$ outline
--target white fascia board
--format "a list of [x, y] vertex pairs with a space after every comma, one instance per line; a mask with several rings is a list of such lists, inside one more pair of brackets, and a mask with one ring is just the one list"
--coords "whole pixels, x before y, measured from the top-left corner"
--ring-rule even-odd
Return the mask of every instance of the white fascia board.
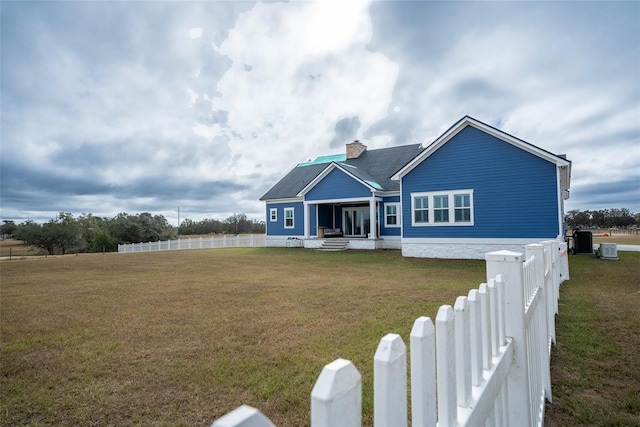
[[375, 192], [379, 191], [366, 182], [351, 173], [339, 164], [333, 162], [319, 174], [306, 186], [297, 194], [297, 197], [302, 197], [320, 182], [334, 169], [338, 169], [368, 188], [370, 191]]
[[563, 189], [561, 188], [562, 174], [561, 172], [562, 168], [558, 166], [557, 171], [557, 202], [558, 224], [558, 228], [559, 232], [558, 235], [563, 235], [564, 211]]
[[300, 197], [296, 197], [292, 198], [273, 199], [269, 199], [263, 200], [263, 202], [268, 203], [283, 203], [300, 202], [304, 200]]
[[553, 163], [559, 166], [570, 166], [571, 162], [519, 139], [502, 131], [478, 121], [466, 115], [459, 123], [448, 130], [439, 137], [415, 158], [392, 176], [392, 180], [398, 181], [409, 172], [433, 153], [456, 135], [467, 126], [472, 126], [482, 131], [543, 159]]
[[394, 191], [377, 191], [375, 196], [384, 197], [400, 196], [401, 192], [398, 190]]
[[[317, 200], [305, 201], [304, 204], [307, 205], [330, 204], [340, 204], [365, 203], [369, 203], [373, 199], [370, 197], [362, 197], [360, 198], [354, 198], [332, 199]], [[375, 202], [376, 201], [382, 202], [382, 198], [376, 196], [373, 198]]]

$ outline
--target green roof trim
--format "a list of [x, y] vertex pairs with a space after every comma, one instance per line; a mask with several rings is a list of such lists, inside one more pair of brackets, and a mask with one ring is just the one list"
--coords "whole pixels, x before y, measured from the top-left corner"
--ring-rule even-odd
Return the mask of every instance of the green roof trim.
[[297, 165], [298, 167], [307, 166], [326, 163], [337, 162], [341, 162], [346, 160], [346, 155], [344, 152], [343, 154], [339, 154], [320, 156], [315, 159], [315, 160], [307, 162], [300, 163]]
[[379, 190], [382, 190], [382, 187], [377, 183], [373, 181], [367, 180], [365, 180], [366, 183], [375, 188]]

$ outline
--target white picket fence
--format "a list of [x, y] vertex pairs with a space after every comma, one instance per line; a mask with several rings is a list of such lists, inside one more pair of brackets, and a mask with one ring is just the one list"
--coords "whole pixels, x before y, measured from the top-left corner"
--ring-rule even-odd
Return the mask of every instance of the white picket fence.
[[158, 251], [175, 250], [210, 249], [215, 248], [243, 247], [262, 247], [266, 246], [265, 234], [255, 235], [243, 235], [215, 237], [215, 236], [150, 242], [126, 244], [118, 244], [118, 253], [130, 253]]
[[[567, 244], [553, 240], [526, 246], [525, 254], [508, 251], [486, 253], [487, 282], [456, 299], [454, 306], [444, 305], [439, 308], [434, 324], [428, 316], [416, 319], [410, 334], [411, 426], [542, 426], [544, 419], [545, 399], [551, 401], [550, 364], [551, 343], [555, 343], [555, 316], [558, 312], [559, 285], [569, 278]], [[360, 373], [350, 361], [338, 359], [324, 367], [311, 393], [311, 427], [361, 427], [362, 399], [362, 382]], [[400, 335], [389, 334], [382, 338], [374, 356], [374, 426], [402, 427], [408, 425], [407, 372], [407, 349]], [[215, 421], [211, 427], [274, 427], [273, 423], [257, 409], [244, 405]]]

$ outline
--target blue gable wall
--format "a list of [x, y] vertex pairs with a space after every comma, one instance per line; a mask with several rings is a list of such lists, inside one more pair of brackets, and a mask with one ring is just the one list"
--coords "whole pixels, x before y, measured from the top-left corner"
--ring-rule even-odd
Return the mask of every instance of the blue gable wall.
[[[467, 126], [402, 178], [402, 190], [403, 234], [405, 238], [554, 238], [558, 233], [558, 197], [555, 165], [471, 126]], [[473, 188], [474, 226], [412, 226], [411, 192], [420, 192], [456, 190]]]
[[[304, 208], [302, 202], [293, 202], [266, 203], [266, 234], [273, 236], [304, 236]], [[284, 228], [284, 208], [294, 208], [294, 229]], [[277, 208], [277, 221], [273, 222], [270, 221], [270, 208]]]
[[371, 190], [357, 180], [338, 169], [334, 169], [326, 176], [305, 195], [305, 200], [323, 200], [353, 198], [371, 197]]

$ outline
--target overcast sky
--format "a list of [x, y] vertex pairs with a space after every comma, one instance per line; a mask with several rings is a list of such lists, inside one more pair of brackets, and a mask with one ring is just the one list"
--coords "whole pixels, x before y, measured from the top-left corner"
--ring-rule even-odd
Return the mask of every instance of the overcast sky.
[[1, 219], [47, 221], [61, 211], [111, 217], [120, 212], [162, 214], [176, 226], [178, 206], [181, 219], [225, 218], [234, 213], [246, 213], [250, 218], [264, 219], [264, 205], [257, 200], [297, 163], [323, 155], [343, 152], [345, 143], [357, 138], [370, 148], [430, 142], [466, 114], [558, 155], [565, 153], [573, 163], [571, 193], [566, 209], [628, 208], [640, 212], [640, 2], [374, 2], [353, 0], [291, 3], [131, 1], [118, 2], [2, 1], [1, 6]]

